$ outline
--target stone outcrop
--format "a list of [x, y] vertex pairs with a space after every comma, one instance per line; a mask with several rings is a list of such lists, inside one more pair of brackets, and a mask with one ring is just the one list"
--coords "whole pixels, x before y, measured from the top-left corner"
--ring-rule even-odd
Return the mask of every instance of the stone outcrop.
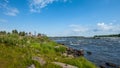
[[71, 55], [74, 57], [84, 56], [84, 50], [82, 49], [78, 50], [71, 48], [67, 48], [67, 49], [66, 53], [63, 53], [63, 55], [65, 55], [70, 56], [68, 55], [72, 56]]

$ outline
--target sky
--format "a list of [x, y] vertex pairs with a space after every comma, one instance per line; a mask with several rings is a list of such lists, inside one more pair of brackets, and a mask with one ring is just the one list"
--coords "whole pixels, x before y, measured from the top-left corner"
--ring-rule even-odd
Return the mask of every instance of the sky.
[[18, 29], [16, 30], [21, 31], [32, 32], [34, 35], [34, 32], [46, 34], [48, 36], [90, 36], [99, 35], [112, 34], [116, 34], [120, 33], [120, 0], [0, 0], [0, 31], [4, 30], [7, 31], [11, 31], [14, 29]]

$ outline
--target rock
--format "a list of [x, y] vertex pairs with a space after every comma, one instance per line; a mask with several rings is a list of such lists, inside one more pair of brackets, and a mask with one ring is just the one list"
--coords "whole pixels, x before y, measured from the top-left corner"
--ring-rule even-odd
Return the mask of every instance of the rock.
[[104, 63], [108, 66], [112, 67], [116, 67], [116, 64], [110, 63], [108, 62]]
[[62, 55], [66, 57], [73, 58], [74, 58], [74, 55], [72, 54], [63, 53]]
[[76, 55], [79, 56], [84, 56], [84, 50], [82, 48], [81, 50], [77, 50]]
[[105, 68], [105, 66], [103, 65], [98, 66], [101, 68]]
[[59, 43], [57, 44], [64, 45], [66, 44], [60, 43]]
[[66, 44], [62, 44], [60, 45], [64, 45]]
[[66, 57], [67, 55], [68, 57], [67, 53], [63, 53], [62, 55]]
[[35, 68], [35, 65], [33, 64], [28, 67], [29, 68]]
[[67, 50], [67, 54], [73, 54], [74, 53], [74, 49], [72, 48], [68, 48]]
[[88, 51], [87, 50], [87, 54], [90, 55], [92, 54], [92, 52]]
[[76, 50], [72, 48], [67, 48], [67, 57], [69, 55], [73, 55], [75, 57], [84, 56], [84, 50], [82, 50], [84, 49]]
[[78, 68], [78, 67], [71, 65], [59, 62], [51, 62], [62, 67], [63, 68]]
[[46, 62], [43, 58], [39, 57], [34, 57], [31, 59], [37, 61], [42, 65], [46, 64]]
[[69, 56], [67, 57], [74, 58], [74, 56], [72, 55], [67, 55]]

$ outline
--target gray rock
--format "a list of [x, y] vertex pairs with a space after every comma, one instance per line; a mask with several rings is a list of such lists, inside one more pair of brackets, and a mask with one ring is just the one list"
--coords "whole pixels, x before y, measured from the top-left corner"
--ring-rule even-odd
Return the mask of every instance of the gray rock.
[[34, 57], [31, 59], [37, 61], [42, 65], [46, 64], [46, 62], [43, 58], [39, 57]]
[[29, 68], [35, 68], [35, 65], [33, 64], [28, 67]]
[[116, 64], [110, 63], [108, 62], [104, 63], [108, 66], [112, 67], [116, 67]]
[[63, 68], [78, 68], [78, 67], [71, 65], [59, 62], [51, 62], [62, 67]]

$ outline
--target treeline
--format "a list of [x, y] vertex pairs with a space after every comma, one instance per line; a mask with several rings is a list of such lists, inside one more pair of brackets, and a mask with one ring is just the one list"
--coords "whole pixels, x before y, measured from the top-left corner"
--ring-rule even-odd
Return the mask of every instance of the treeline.
[[112, 34], [110, 35], [96, 35], [93, 37], [120, 37], [120, 34]]
[[19, 32], [15, 29], [16, 30], [12, 30], [12, 32], [0, 31], [0, 35], [6, 35], [15, 34], [21, 36], [47, 36], [44, 34], [39, 33], [34, 35], [30, 32], [21, 31]]
[[1, 31], [0, 32], [0, 44], [5, 44], [10, 46], [11, 45], [21, 45], [25, 44], [28, 45], [30, 43], [37, 42], [41, 43], [39, 42], [47, 41], [48, 39], [48, 37], [46, 35], [39, 33], [35, 35], [34, 35], [30, 32], [28, 33], [24, 31], [17, 32], [19, 31], [15, 30], [12, 30], [11, 32]]

